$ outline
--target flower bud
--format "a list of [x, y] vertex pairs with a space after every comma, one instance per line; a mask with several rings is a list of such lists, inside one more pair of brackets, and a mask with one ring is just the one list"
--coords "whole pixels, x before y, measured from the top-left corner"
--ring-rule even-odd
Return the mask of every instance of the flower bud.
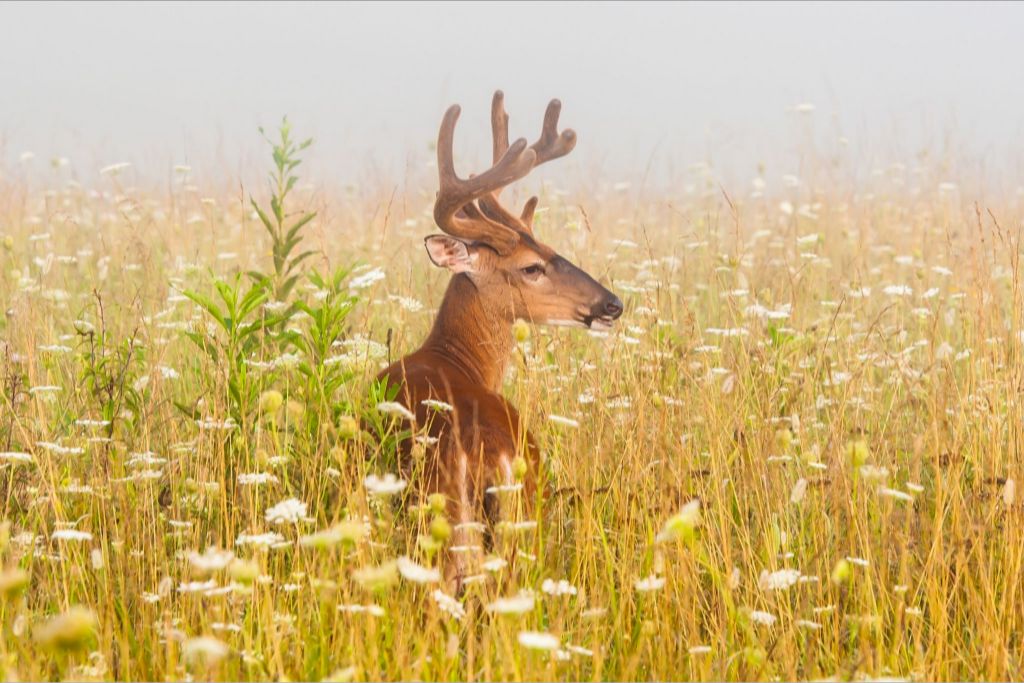
[[528, 470], [528, 464], [524, 457], [518, 456], [512, 461], [512, 472], [516, 481], [522, 481], [526, 475]]
[[260, 574], [259, 568], [256, 562], [239, 558], [235, 558], [228, 566], [228, 576], [235, 582], [247, 585], [256, 581]]
[[522, 319], [516, 319], [512, 327], [513, 337], [517, 343], [522, 343], [528, 340], [530, 336], [530, 329], [528, 323]]
[[15, 567], [0, 573], [0, 596], [6, 600], [10, 600], [22, 594], [28, 586], [30, 581], [30, 575], [25, 570]]
[[34, 636], [37, 642], [45, 648], [58, 651], [74, 651], [84, 649], [90, 645], [94, 639], [97, 623], [94, 613], [88, 608], [81, 606], [74, 606], [66, 612], [51, 619], [36, 630]]
[[275, 390], [269, 390], [262, 393], [260, 397], [259, 404], [260, 411], [265, 415], [271, 415], [276, 414], [283, 404], [284, 399], [281, 393]]
[[445, 516], [439, 515], [433, 519], [430, 525], [430, 533], [432, 538], [437, 541], [442, 543], [448, 540], [452, 532], [452, 528]]
[[346, 440], [355, 438], [359, 433], [359, 423], [352, 415], [344, 415], [340, 417], [339, 422], [338, 434], [341, 439]]
[[832, 582], [837, 585], [843, 585], [849, 582], [852, 576], [852, 568], [850, 563], [845, 559], [840, 559], [835, 565], [831, 575]]

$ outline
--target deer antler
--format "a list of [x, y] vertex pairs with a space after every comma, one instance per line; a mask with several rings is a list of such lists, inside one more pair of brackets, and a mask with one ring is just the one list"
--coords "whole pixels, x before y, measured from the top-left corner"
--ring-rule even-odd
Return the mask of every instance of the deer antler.
[[434, 206], [434, 215], [437, 225], [445, 232], [459, 238], [484, 242], [494, 248], [501, 254], [506, 254], [516, 247], [519, 237], [515, 228], [499, 223], [481, 212], [473, 202], [494, 192], [527, 175], [536, 163], [536, 151], [528, 149], [526, 139], [520, 139], [510, 146], [505, 142], [506, 149], [490, 169], [483, 173], [466, 179], [459, 178], [455, 172], [452, 147], [455, 125], [460, 113], [460, 106], [454, 105], [446, 111], [440, 129], [437, 146], [440, 187]]
[[532, 234], [532, 222], [538, 199], [534, 196], [527, 202], [521, 215], [517, 218], [501, 205], [498, 197], [505, 186], [524, 177], [536, 166], [568, 154], [576, 145], [576, 133], [569, 128], [558, 134], [557, 127], [561, 104], [557, 99], [551, 101], [546, 110], [540, 138], [530, 148], [522, 137], [509, 145], [508, 128], [509, 118], [504, 108], [504, 94], [498, 89], [492, 100], [493, 167], [482, 174], [461, 180], [455, 173], [452, 149], [455, 125], [461, 111], [458, 105], [451, 106], [445, 114], [440, 129], [437, 146], [440, 187], [434, 207], [435, 221], [442, 230], [456, 237], [484, 242], [503, 254], [509, 253], [517, 244], [520, 233]]
[[[545, 114], [540, 138], [529, 149], [534, 151], [535, 157], [534, 167], [566, 155], [576, 146], [576, 134], [571, 128], [558, 133], [557, 126], [561, 108], [561, 101], [554, 99], [549, 102]], [[503, 186], [480, 198], [480, 210], [494, 221], [511, 226], [520, 231], [532, 234], [532, 221], [538, 198], [532, 197], [526, 204], [521, 215], [517, 218], [501, 205], [499, 199]], [[508, 126], [509, 118], [504, 108], [504, 94], [499, 90], [493, 95], [491, 116], [494, 164], [498, 162], [509, 150]]]

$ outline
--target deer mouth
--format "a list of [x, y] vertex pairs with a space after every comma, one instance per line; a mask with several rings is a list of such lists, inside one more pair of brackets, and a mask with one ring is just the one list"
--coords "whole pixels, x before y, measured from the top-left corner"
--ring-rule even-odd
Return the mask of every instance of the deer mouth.
[[585, 316], [582, 322], [589, 329], [593, 331], [609, 331], [614, 327], [615, 318], [606, 315], [604, 316]]

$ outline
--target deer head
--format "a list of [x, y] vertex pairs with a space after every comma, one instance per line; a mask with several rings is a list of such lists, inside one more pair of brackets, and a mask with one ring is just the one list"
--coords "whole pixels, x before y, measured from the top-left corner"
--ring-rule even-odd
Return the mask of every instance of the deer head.
[[624, 309], [621, 300], [586, 273], [533, 236], [533, 217], [539, 199], [532, 196], [518, 216], [508, 211], [498, 200], [502, 190], [541, 164], [568, 154], [575, 147], [576, 137], [572, 130], [557, 131], [561, 102], [552, 99], [547, 108], [540, 138], [530, 147], [522, 137], [510, 145], [502, 91], [496, 91], [492, 104], [493, 166], [485, 172], [462, 180], [455, 172], [452, 146], [455, 125], [461, 111], [457, 104], [448, 109], [442, 121], [437, 146], [440, 186], [434, 208], [435, 223], [447, 234], [427, 236], [425, 244], [432, 263], [469, 277], [489, 309], [508, 319], [523, 318], [534, 323], [608, 329]]

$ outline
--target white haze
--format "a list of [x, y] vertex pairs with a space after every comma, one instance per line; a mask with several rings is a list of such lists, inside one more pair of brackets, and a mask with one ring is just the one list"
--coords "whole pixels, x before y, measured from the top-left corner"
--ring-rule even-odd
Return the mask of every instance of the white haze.
[[[673, 178], [694, 162], [709, 162], [721, 173], [749, 179], [763, 162], [769, 174], [798, 173], [807, 150], [831, 155], [845, 136], [851, 164], [863, 170], [897, 161], [912, 162], [921, 150], [958, 150], [957, 163], [1007, 171], [1008, 179], [1019, 178], [1024, 114], [1024, 40], [1024, 6], [1017, 4], [514, 4], [48, 4], [0, 4], [0, 169], [22, 174], [19, 156], [32, 150], [37, 173], [55, 156], [68, 156], [78, 177], [88, 178], [102, 165], [129, 160], [140, 178], [162, 181], [175, 163], [191, 164], [199, 175], [244, 174], [266, 165], [256, 126], [272, 126], [287, 113], [300, 133], [316, 137], [310, 165], [322, 183], [399, 178], [425, 168], [442, 111], [453, 101], [464, 105], [457, 143], [465, 161], [486, 159], [488, 101], [494, 88], [504, 88], [515, 136], [535, 137], [546, 100], [556, 95], [564, 101], [563, 122], [577, 129], [581, 140], [569, 169], [612, 179]], [[795, 111], [806, 103], [816, 105], [812, 114]]]

